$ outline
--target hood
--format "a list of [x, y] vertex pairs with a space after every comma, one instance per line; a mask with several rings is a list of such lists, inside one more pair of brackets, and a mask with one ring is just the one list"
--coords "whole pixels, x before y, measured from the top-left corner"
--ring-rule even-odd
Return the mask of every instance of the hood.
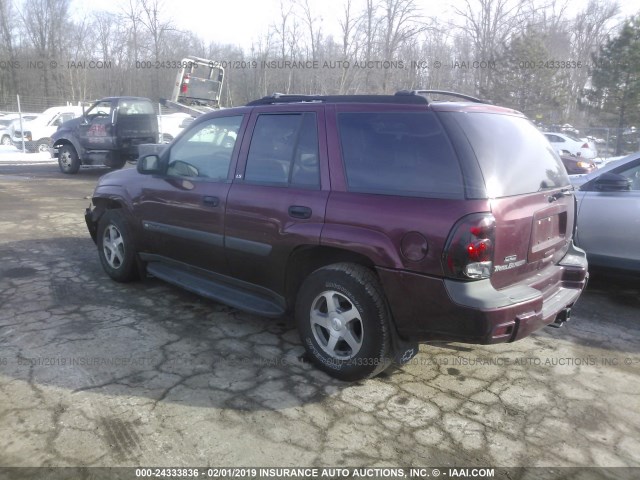
[[105, 186], [124, 186], [132, 182], [139, 181], [141, 174], [139, 174], [136, 168], [124, 168], [106, 174], [101, 177], [98, 183], [97, 188]]

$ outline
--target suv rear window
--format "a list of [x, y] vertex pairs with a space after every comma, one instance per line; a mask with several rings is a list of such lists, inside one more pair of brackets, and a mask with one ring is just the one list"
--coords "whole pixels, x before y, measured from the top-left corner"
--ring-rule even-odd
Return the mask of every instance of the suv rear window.
[[501, 114], [474, 112], [452, 112], [445, 115], [453, 115], [465, 133], [474, 151], [483, 174], [488, 196], [494, 198], [525, 194], [570, 185], [567, 173], [559, 157], [541, 132], [527, 118]]
[[432, 112], [400, 113], [340, 113], [337, 118], [349, 191], [372, 193], [443, 198], [460, 198], [464, 195], [461, 173], [457, 158], [447, 137], [436, 117]]

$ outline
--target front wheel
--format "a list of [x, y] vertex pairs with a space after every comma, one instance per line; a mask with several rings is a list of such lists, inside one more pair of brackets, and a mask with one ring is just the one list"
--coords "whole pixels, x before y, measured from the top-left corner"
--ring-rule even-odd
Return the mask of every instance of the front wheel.
[[62, 173], [69, 174], [74, 174], [78, 172], [80, 167], [80, 161], [74, 147], [70, 145], [63, 145], [59, 150], [58, 157], [59, 167]]
[[391, 364], [390, 314], [379, 283], [372, 271], [360, 265], [348, 263], [340, 263], [321, 268], [309, 275], [303, 283], [298, 295], [296, 305], [296, 320], [301, 340], [311, 359], [316, 366], [330, 375], [341, 380], [352, 381], [376, 376]]
[[10, 136], [6, 135], [2, 136], [2, 137], [0, 141], [1, 145], [7, 146], [11, 145], [11, 140]]
[[119, 158], [117, 159], [113, 159], [108, 162], [109, 163], [105, 162], [105, 165], [114, 170], [121, 169], [126, 165], [126, 159]]
[[37, 153], [50, 153], [50, 139], [42, 139], [37, 142], [37, 143], [35, 148]]
[[100, 261], [106, 273], [114, 280], [120, 282], [128, 282], [137, 278], [137, 271], [135, 259], [136, 254], [132, 234], [125, 218], [120, 209], [112, 209], [105, 212], [100, 219], [98, 226], [97, 237], [97, 243]]

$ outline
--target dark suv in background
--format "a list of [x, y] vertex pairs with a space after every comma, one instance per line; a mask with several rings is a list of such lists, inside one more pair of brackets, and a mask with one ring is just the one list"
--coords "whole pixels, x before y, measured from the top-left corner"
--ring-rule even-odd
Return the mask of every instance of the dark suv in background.
[[145, 272], [199, 294], [249, 312], [274, 318], [293, 310], [302, 342], [314, 364], [334, 377], [350, 380], [376, 375], [393, 361], [406, 362], [417, 352], [417, 342], [446, 341], [484, 344], [515, 341], [548, 324], [558, 326], [566, 321], [588, 278], [585, 252], [573, 246], [576, 206], [565, 168], [543, 135], [519, 112], [490, 105], [460, 94], [462, 102], [433, 102], [436, 91], [402, 92], [387, 96], [312, 96], [276, 95], [200, 117], [159, 155], [142, 156], [136, 167], [102, 176], [85, 217], [105, 271], [116, 281], [128, 281]]

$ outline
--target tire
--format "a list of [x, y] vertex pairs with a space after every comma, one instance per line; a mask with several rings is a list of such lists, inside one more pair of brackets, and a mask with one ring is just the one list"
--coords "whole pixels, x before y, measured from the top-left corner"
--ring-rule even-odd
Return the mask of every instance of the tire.
[[114, 170], [120, 169], [124, 167], [126, 163], [126, 159], [113, 159], [115, 160], [111, 160], [107, 163], [105, 163], [105, 165]]
[[75, 174], [79, 171], [80, 165], [80, 161], [74, 147], [71, 145], [66, 144], [59, 149], [58, 158], [59, 167], [62, 173], [69, 174]]
[[6, 135], [4, 135], [0, 141], [0, 144], [4, 146], [8, 146], [12, 144], [10, 136]]
[[347, 381], [354, 381], [375, 376], [392, 364], [391, 349], [390, 314], [380, 285], [373, 272], [362, 266], [349, 263], [340, 263], [321, 268], [310, 274], [303, 283], [297, 297], [295, 313], [296, 321], [301, 340], [311, 360], [317, 367], [333, 377]]
[[35, 147], [35, 151], [38, 153], [50, 153], [50, 139], [41, 139], [36, 143]]
[[97, 243], [100, 260], [104, 270], [112, 279], [118, 282], [128, 282], [134, 280], [138, 277], [138, 272], [136, 262], [136, 253], [131, 230], [125, 218], [120, 209], [112, 209], [105, 212], [100, 219], [97, 232]]

